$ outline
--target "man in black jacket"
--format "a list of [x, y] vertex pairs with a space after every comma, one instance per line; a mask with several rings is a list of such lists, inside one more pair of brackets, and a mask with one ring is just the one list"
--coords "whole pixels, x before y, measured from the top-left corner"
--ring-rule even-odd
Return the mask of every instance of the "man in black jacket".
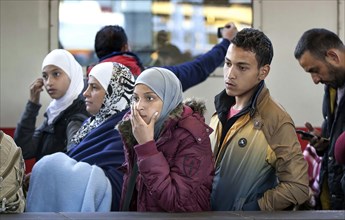
[[345, 129], [345, 98], [344, 94], [345, 90], [345, 46], [338, 36], [329, 30], [315, 28], [304, 32], [297, 44], [294, 54], [302, 68], [311, 75], [312, 80], [316, 84], [320, 83], [325, 84], [325, 91], [323, 103], [323, 112], [324, 120], [321, 132], [317, 131], [310, 123], [306, 123], [306, 127], [316, 136], [310, 139], [310, 144], [316, 148], [318, 154], [323, 156], [320, 174], [320, 188], [319, 209], [343, 210], [345, 206], [344, 194], [345, 188], [345, 182], [345, 166], [337, 163], [334, 157], [334, 150], [336, 141], [339, 136]]

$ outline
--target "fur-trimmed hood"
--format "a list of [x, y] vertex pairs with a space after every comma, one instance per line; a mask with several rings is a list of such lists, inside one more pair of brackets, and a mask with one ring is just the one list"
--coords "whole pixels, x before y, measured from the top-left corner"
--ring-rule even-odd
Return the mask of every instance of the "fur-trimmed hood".
[[[201, 99], [193, 98], [189, 98], [187, 99], [186, 99], [173, 110], [169, 115], [168, 119], [164, 122], [164, 126], [166, 126], [168, 122], [172, 120], [176, 121], [181, 118], [184, 117], [184, 106], [188, 106], [193, 112], [193, 114], [199, 114], [203, 118], [206, 111], [206, 108], [205, 101]], [[134, 137], [132, 131], [132, 125], [131, 125], [129, 117], [130, 117], [130, 112], [128, 112], [118, 124], [116, 128], [120, 133], [124, 142], [125, 142], [127, 146], [131, 147], [137, 144], [137, 142]], [[163, 128], [162, 131], [164, 130]]]

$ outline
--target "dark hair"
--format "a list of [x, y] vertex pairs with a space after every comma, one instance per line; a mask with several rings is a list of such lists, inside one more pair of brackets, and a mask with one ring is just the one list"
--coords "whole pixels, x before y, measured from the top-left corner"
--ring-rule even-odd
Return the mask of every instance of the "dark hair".
[[101, 58], [111, 53], [116, 52], [120, 52], [123, 46], [128, 42], [126, 33], [122, 27], [117, 25], [107, 25], [109, 26], [105, 26], [98, 31], [95, 38], [95, 51], [98, 58]]
[[261, 67], [267, 64], [271, 64], [271, 63], [273, 56], [273, 47], [271, 42], [269, 38], [262, 32], [256, 29], [252, 28], [244, 28], [236, 34], [236, 35], [231, 42], [232, 44], [245, 50], [251, 51], [251, 52], [255, 53], [255, 56], [258, 63], [258, 67]]
[[299, 40], [294, 52], [294, 55], [296, 59], [300, 59], [303, 54], [307, 51], [309, 51], [312, 55], [321, 60], [324, 60], [326, 55], [327, 51], [328, 50], [332, 48], [341, 48], [343, 45], [342, 41], [339, 38], [336, 34], [328, 30], [320, 28], [315, 28], [305, 31]]
[[158, 31], [156, 38], [157, 43], [162, 45], [168, 42], [168, 34], [165, 30], [162, 30]]

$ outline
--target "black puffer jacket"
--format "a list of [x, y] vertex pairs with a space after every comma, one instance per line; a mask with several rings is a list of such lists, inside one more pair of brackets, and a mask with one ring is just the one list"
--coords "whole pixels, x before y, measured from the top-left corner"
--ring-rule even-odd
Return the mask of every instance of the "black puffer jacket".
[[81, 94], [67, 109], [63, 111], [56, 117], [51, 125], [48, 125], [46, 112], [44, 115], [45, 119], [42, 125], [37, 129], [35, 129], [36, 119], [42, 105], [38, 105], [29, 101], [22, 116], [20, 121], [17, 125], [14, 136], [15, 143], [22, 148], [24, 159], [30, 159], [34, 158], [38, 160], [44, 156], [50, 154], [57, 152], [66, 152], [66, 146], [71, 138], [80, 127], [86, 118], [91, 117], [86, 110], [84, 99]]
[[323, 114], [324, 120], [322, 128], [323, 137], [330, 138], [330, 143], [329, 147], [325, 150], [317, 153], [323, 156], [322, 164], [320, 174], [320, 187], [321, 191], [325, 180], [327, 180], [329, 191], [331, 205], [331, 209], [336, 210], [340, 210], [344, 209], [345, 205], [344, 194], [345, 187], [341, 187], [345, 185], [345, 166], [337, 163], [334, 157], [334, 151], [335, 143], [340, 134], [345, 131], [345, 94], [341, 99], [339, 105], [338, 105], [336, 114], [332, 114], [331, 109], [331, 102], [329, 88], [327, 85], [325, 88], [325, 93], [323, 101]]

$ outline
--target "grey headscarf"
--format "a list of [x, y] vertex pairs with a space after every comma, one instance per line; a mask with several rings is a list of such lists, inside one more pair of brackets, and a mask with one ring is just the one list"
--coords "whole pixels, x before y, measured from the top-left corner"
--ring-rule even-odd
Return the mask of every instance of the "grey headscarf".
[[174, 110], [183, 100], [183, 96], [182, 87], [181, 83], [174, 73], [167, 69], [155, 67], [144, 70], [141, 74], [140, 74], [136, 80], [135, 85], [139, 84], [143, 84], [147, 86], [156, 93], [163, 102], [162, 112], [161, 112], [159, 117], [155, 124], [154, 131], [154, 137], [156, 141], [162, 128], [164, 122], [167, 118], [172, 110]]

